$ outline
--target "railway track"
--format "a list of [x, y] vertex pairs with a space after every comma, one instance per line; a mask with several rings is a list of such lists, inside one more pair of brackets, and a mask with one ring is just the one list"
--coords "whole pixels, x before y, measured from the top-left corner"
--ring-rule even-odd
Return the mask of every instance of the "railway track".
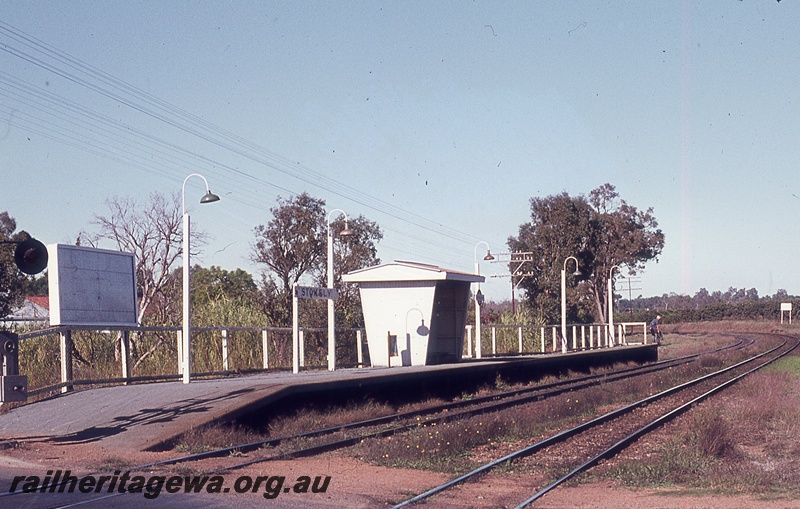
[[694, 362], [703, 355], [734, 349], [743, 349], [754, 344], [754, 339], [740, 339], [732, 344], [709, 351], [638, 366], [511, 390], [471, 399], [446, 403], [412, 411], [399, 413], [323, 428], [289, 436], [279, 437], [225, 447], [147, 464], [134, 468], [143, 469], [201, 460], [207, 458], [228, 456], [233, 453], [245, 453], [264, 448], [277, 447], [283, 444], [330, 436], [336, 437], [324, 442], [280, 452], [264, 457], [218, 469], [213, 473], [240, 468], [262, 462], [307, 457], [354, 445], [366, 439], [389, 437], [421, 426], [438, 425], [488, 413], [494, 412], [602, 384], [621, 381]]
[[[353, 445], [369, 438], [385, 437], [406, 431], [423, 425], [442, 424], [489, 412], [493, 412], [601, 384], [617, 382], [694, 362], [706, 354], [735, 349], [743, 349], [753, 344], [753, 338], [739, 339], [736, 343], [710, 351], [640, 366], [513, 390], [474, 399], [448, 403], [410, 412], [400, 413], [311, 431], [301, 434], [236, 445], [196, 454], [191, 454], [131, 467], [130, 472], [151, 470], [159, 467], [191, 462], [213, 457], [231, 456], [233, 452], [242, 453], [266, 447], [276, 447], [282, 444], [329, 436], [333, 438], [314, 445], [292, 449], [246, 461], [235, 461], [230, 465], [203, 472], [204, 476], [243, 468], [254, 464], [273, 460], [305, 457]], [[405, 502], [397, 507], [415, 503], [441, 491], [446, 490], [512, 459], [502, 457], [496, 464], [462, 479], [458, 478], [434, 493], [424, 494]], [[559, 441], [568, 438], [573, 432], [559, 433]], [[601, 421], [610, 420], [609, 416], [604, 416]], [[519, 456], [532, 454], [531, 450]], [[545, 446], [535, 444], [539, 449]], [[7, 493], [1, 496], [15, 494]], [[124, 495], [120, 493], [112, 496]]]
[[592, 419], [572, 428], [565, 430], [485, 464], [465, 474], [396, 505], [394, 509], [409, 507], [452, 489], [466, 482], [480, 478], [498, 467], [556, 448], [558, 456], [581, 458], [568, 468], [568, 472], [552, 482], [545, 481], [529, 490], [534, 493], [515, 507], [519, 509], [529, 506], [549, 492], [576, 476], [586, 471], [604, 459], [610, 458], [639, 438], [678, 416], [698, 403], [730, 386], [749, 374], [792, 352], [800, 343], [797, 338], [785, 337], [780, 345], [736, 364], [663, 391]]

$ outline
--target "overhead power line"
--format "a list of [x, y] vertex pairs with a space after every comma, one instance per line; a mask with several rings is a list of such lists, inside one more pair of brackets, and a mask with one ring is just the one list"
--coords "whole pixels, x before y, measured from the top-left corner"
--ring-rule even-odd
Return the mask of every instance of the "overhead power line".
[[[278, 154], [218, 126], [108, 74], [5, 23], [0, 20], [0, 32], [28, 49], [24, 50], [1, 42], [0, 49], [12, 55], [165, 124], [179, 130], [307, 184], [312, 185], [357, 204], [441, 237], [469, 244], [481, 239], [472, 234], [449, 227], [423, 216], [388, 203], [370, 194], [357, 191], [352, 187]], [[131, 136], [136, 136], [164, 149], [173, 150], [193, 159], [205, 159], [200, 154], [126, 126]], [[290, 193], [289, 189], [278, 186], [250, 172], [228, 165], [206, 159], [206, 163], [216, 165], [232, 175]], [[89, 118], [98, 119], [84, 108], [73, 103], [70, 107], [72, 111]], [[30, 87], [28, 92], [33, 94], [34, 87]]]

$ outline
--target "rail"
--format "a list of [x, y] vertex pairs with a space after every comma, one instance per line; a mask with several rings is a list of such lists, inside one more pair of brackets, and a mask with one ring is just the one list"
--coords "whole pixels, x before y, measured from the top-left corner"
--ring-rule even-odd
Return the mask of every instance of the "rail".
[[[749, 363], [758, 362], [765, 357], [778, 351], [787, 345], [788, 338], [782, 344], [737, 363], [668, 388], [585, 421], [574, 427], [561, 431], [485, 464], [467, 473], [395, 505], [392, 509], [398, 509], [414, 505], [431, 497], [471, 479], [479, 478], [498, 467], [534, 454], [548, 447], [587, 432], [596, 436], [603, 436], [605, 440], [615, 440], [612, 434], [596, 433], [600, 426], [622, 416], [633, 415], [634, 411], [648, 406], [658, 416], [654, 419], [641, 412], [637, 418], [648, 422], [643, 425], [634, 423], [635, 430], [630, 431], [620, 424], [614, 426], [614, 430], [624, 435], [622, 439], [613, 443], [610, 447], [603, 447], [597, 439], [592, 439], [593, 447], [602, 448], [601, 452], [582, 463], [565, 475], [543, 488], [514, 508], [523, 509], [559, 485], [597, 464], [600, 460], [609, 458], [640, 437], [684, 412], [691, 407], [735, 383], [745, 377], [793, 351], [800, 343], [793, 337], [794, 344], [784, 351], [754, 367], [745, 367]], [[657, 409], [655, 402], [663, 400], [682, 391], [701, 386], [700, 384], [725, 375], [734, 372], [732, 377], [720, 383], [716, 381], [710, 391], [700, 387], [701, 395], [690, 395], [691, 400], [682, 402], [679, 406], [666, 405], [668, 410]], [[747, 369], [743, 372], [736, 373], [737, 368]], [[581, 451], [582, 456], [587, 451]]]

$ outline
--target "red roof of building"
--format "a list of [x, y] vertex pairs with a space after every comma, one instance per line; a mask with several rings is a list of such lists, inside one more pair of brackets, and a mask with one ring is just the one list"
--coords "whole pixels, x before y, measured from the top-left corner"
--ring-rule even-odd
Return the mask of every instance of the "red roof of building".
[[25, 299], [39, 306], [49, 310], [49, 296], [26, 296]]

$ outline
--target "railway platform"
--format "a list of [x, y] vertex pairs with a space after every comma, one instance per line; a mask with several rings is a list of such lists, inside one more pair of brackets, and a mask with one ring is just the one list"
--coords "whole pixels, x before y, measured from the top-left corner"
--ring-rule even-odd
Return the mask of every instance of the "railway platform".
[[75, 391], [18, 407], [0, 414], [0, 438], [35, 438], [66, 444], [93, 443], [107, 450], [156, 450], [188, 430], [211, 423], [267, 416], [283, 405], [300, 403], [304, 400], [339, 401], [379, 398], [402, 400], [425, 394], [448, 398], [497, 381], [498, 377], [507, 382], [535, 379], [540, 376], [574, 370], [578, 371], [619, 362], [645, 363], [657, 360], [657, 346], [648, 344], [554, 354], [469, 360], [451, 364], [384, 368], [341, 369], [334, 371], [271, 372], [218, 379], [193, 380], [190, 384], [167, 382], [106, 387]]

